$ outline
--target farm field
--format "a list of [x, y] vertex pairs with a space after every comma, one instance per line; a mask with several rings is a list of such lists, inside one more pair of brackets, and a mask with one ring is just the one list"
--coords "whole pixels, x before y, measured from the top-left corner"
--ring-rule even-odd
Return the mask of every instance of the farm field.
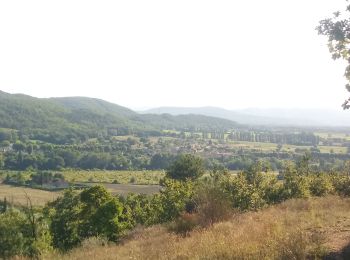
[[165, 171], [110, 171], [98, 170], [94, 171], [74, 170], [65, 170], [62, 172], [64, 176], [66, 181], [71, 182], [82, 182], [105, 183], [127, 184], [131, 183], [132, 184], [149, 185], [155, 185], [159, 184], [160, 179], [165, 176]]
[[336, 133], [328, 132], [330, 133], [326, 132], [317, 132], [313, 133], [317, 136], [318, 136], [325, 139], [330, 138], [338, 138], [348, 140], [350, 140], [350, 135], [347, 133], [342, 133], [338, 132]]
[[[37, 189], [26, 187], [22, 187], [0, 184], [0, 200], [2, 200], [6, 197], [9, 202], [18, 205], [26, 205], [27, 201], [27, 195], [31, 200], [34, 206], [44, 206], [48, 202], [55, 200], [63, 191], [49, 191]], [[120, 195], [124, 196], [130, 193], [141, 194], [153, 194], [159, 192], [161, 186], [157, 185], [139, 185], [127, 184], [91, 183], [83, 183], [89, 186], [100, 185], [104, 186], [106, 189], [114, 195]]]
[[[66, 181], [73, 183], [80, 182], [104, 183], [127, 184], [153, 185], [157, 185], [161, 179], [165, 176], [165, 171], [119, 171], [97, 170], [93, 170], [89, 171], [85, 170], [78, 170], [72, 169], [74, 170], [52, 171], [55, 172], [59, 172], [63, 174]], [[7, 174], [12, 175], [20, 174], [22, 179], [25, 181], [30, 179], [31, 174], [35, 172], [27, 171], [0, 171], [0, 181], [5, 179]]]
[[[233, 148], [241, 148], [251, 150], [255, 149], [260, 150], [265, 152], [269, 152], [276, 151], [278, 145], [275, 143], [256, 142], [240, 141], [231, 141], [229, 145]], [[347, 147], [335, 146], [318, 146], [318, 149], [319, 147], [321, 153], [336, 153], [343, 154], [347, 153]], [[287, 144], [283, 144], [281, 149], [282, 151], [291, 152], [295, 152], [296, 149], [309, 149], [312, 147], [310, 146], [300, 146]]]
[[[159, 191], [161, 187], [158, 185], [144, 185], [124, 184], [119, 184], [101, 183], [100, 185], [104, 186], [106, 189], [114, 195], [122, 195], [122, 196], [126, 195], [130, 193], [141, 194], [153, 194], [159, 192]], [[85, 185], [92, 186], [97, 185], [97, 183], [84, 183]]]
[[39, 206], [43, 206], [48, 202], [55, 200], [61, 193], [62, 192], [53, 192], [36, 189], [29, 188], [23, 187], [17, 187], [8, 185], [0, 184], [0, 200], [3, 200], [6, 196], [6, 198], [10, 203], [14, 203], [16, 205], [26, 205], [27, 203], [27, 195], [31, 200], [33, 204], [34, 205]]

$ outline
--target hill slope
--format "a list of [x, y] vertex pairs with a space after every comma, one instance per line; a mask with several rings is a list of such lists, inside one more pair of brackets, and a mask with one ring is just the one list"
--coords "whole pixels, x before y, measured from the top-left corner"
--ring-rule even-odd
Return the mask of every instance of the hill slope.
[[65, 142], [61, 139], [67, 139], [67, 136], [73, 138], [82, 138], [95, 137], [102, 134], [105, 135], [109, 129], [117, 129], [118, 133], [125, 134], [132, 132], [159, 131], [164, 129], [185, 130], [225, 130], [235, 128], [237, 124], [229, 120], [222, 119], [199, 115], [178, 116], [164, 115], [141, 115], [127, 108], [101, 100], [92, 98], [80, 97], [55, 98], [43, 99], [20, 94], [10, 94], [0, 91], [0, 128], [7, 128], [19, 130], [28, 135], [32, 138], [54, 142]]
[[[173, 234], [164, 227], [160, 226], [155, 226], [138, 232], [118, 246], [100, 246], [92, 240], [83, 244], [83, 246], [58, 258], [65, 259], [117, 259], [144, 259], [322, 259], [327, 256], [331, 259], [349, 259], [349, 252], [346, 251], [349, 246], [350, 230], [349, 232], [350, 218], [348, 212], [350, 208], [349, 200], [337, 197], [325, 197], [308, 199], [290, 200], [278, 205], [256, 212], [250, 212], [242, 214], [237, 214], [228, 221], [222, 222], [203, 230], [195, 230], [185, 237]], [[47, 257], [55, 259], [58, 257], [51, 255]]]

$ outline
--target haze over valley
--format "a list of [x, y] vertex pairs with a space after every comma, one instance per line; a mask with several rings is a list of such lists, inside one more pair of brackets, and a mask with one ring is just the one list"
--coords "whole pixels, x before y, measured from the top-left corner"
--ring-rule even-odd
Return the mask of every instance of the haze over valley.
[[343, 0], [268, 0], [264, 1], [162, 0], [105, 1], [87, 0], [18, 0], [0, 2], [0, 259], [64, 259], [172, 260], [211, 259], [215, 260], [250, 259], [344, 260], [350, 257], [350, 2]]

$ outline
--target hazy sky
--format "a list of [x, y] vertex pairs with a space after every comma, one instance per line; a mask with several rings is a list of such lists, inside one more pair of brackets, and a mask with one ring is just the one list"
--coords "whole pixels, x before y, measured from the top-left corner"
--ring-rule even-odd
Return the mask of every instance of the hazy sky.
[[344, 66], [331, 60], [326, 44], [326, 39], [317, 35], [315, 29], [320, 19], [328, 17], [336, 10], [345, 8], [346, 0], [256, 0], [244, 1], [168, 0], [87, 1], [64, 0], [22, 1], [0, 1], [0, 90], [12, 93], [23, 93], [39, 97], [64, 96], [85, 96], [101, 98], [118, 104], [134, 108], [164, 106], [218, 106], [228, 108], [263, 107], [322, 107], [339, 109], [347, 94], [344, 88]]

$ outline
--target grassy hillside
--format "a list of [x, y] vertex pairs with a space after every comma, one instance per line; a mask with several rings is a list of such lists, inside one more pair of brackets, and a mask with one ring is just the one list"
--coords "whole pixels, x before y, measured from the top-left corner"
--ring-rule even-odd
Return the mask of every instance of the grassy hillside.
[[268, 208], [261, 211], [241, 214], [233, 214], [228, 221], [218, 223], [206, 229], [192, 231], [188, 236], [184, 237], [171, 233], [163, 226], [157, 226], [133, 232], [121, 245], [100, 246], [98, 241], [92, 239], [83, 243], [83, 246], [65, 255], [49, 255], [47, 259], [138, 259], [320, 259], [326, 256], [331, 257], [344, 257], [336, 259], [347, 259], [346, 251], [350, 241], [350, 217], [348, 213], [350, 209], [350, 200], [337, 197], [325, 197], [308, 199], [290, 200], [279, 205]]
[[188, 129], [217, 130], [221, 130], [230, 129], [238, 125], [228, 120], [196, 115], [181, 116], [161, 115], [141, 115], [129, 109], [98, 99], [79, 97], [40, 99], [20, 94], [10, 94], [0, 91], [0, 128], [6, 128], [20, 130], [31, 138], [58, 143], [66, 142], [67, 137], [72, 139], [76, 138], [80, 139], [88, 137], [95, 137], [99, 135], [106, 135], [111, 128], [120, 134], [127, 134], [131, 132], [159, 131], [165, 129], [188, 130]]

